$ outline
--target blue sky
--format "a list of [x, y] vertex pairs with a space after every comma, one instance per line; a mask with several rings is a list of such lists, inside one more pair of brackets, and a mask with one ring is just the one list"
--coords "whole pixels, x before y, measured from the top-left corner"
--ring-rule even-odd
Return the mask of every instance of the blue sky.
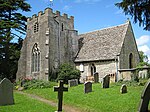
[[121, 9], [120, 9], [114, 5], [116, 3], [121, 1], [119, 0], [51, 0], [52, 1], [53, 1], [52, 5], [50, 4], [50, 0], [31, 0], [27, 0], [27, 1], [31, 6], [32, 7], [31, 12], [23, 13], [27, 16], [30, 17], [34, 14], [36, 14], [40, 11], [44, 11], [45, 8], [50, 7], [52, 8], [54, 12], [57, 10], [61, 12], [61, 14], [66, 13], [69, 15], [67, 16], [74, 16], [75, 19], [74, 20], [75, 29], [79, 31], [79, 34], [99, 29], [113, 26], [125, 23], [127, 19], [128, 18], [129, 18], [132, 24], [133, 29], [136, 40], [138, 45], [138, 49], [144, 51], [146, 55], [148, 55], [150, 61], [150, 31], [144, 31], [142, 27], [138, 27], [140, 26], [137, 24], [133, 24], [132, 18], [129, 16], [125, 16]]

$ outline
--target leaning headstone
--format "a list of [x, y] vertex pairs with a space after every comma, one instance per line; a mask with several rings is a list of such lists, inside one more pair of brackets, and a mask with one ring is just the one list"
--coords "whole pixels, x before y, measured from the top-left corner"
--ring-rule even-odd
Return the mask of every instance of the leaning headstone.
[[73, 80], [68, 80], [68, 83], [69, 87], [77, 86], [78, 84], [78, 79], [71, 79]]
[[13, 89], [13, 84], [10, 82], [11, 81], [6, 78], [4, 78], [0, 83], [0, 106], [9, 105], [13, 105], [14, 104]]
[[150, 79], [149, 79], [145, 86], [142, 94], [141, 97], [140, 106], [139, 104], [138, 112], [148, 112], [148, 107], [150, 99]]
[[87, 93], [92, 92], [92, 83], [91, 82], [87, 82], [85, 83], [84, 84], [84, 93]]
[[102, 88], [109, 88], [110, 79], [109, 75], [105, 75], [103, 78], [102, 84]]
[[94, 74], [94, 82], [97, 83], [98, 83], [99, 77], [98, 73], [96, 71]]
[[127, 93], [127, 88], [126, 84], [123, 84], [120, 89], [120, 93], [122, 94]]

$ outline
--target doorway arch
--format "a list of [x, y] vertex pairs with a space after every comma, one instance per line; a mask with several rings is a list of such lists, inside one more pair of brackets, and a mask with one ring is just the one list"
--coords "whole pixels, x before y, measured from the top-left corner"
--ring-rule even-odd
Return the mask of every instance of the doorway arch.
[[91, 67], [91, 76], [94, 76], [95, 71], [96, 73], [96, 68], [94, 64], [92, 64]]

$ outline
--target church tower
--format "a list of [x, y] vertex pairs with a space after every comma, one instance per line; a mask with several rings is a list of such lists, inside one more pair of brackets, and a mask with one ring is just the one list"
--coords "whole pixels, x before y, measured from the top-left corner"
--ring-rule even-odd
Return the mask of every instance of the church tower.
[[71, 16], [69, 18], [67, 14], [60, 15], [60, 11], [53, 12], [52, 9], [48, 8], [43, 12], [39, 12], [38, 15], [33, 15], [32, 18], [28, 18], [27, 23], [27, 34], [25, 40], [24, 38], [23, 46], [21, 52], [21, 54], [18, 65], [17, 79], [19, 79], [25, 77], [31, 77], [37, 79], [47, 80], [56, 78], [56, 73], [60, 64], [68, 62], [73, 64], [76, 54], [78, 50], [78, 41], [77, 37], [78, 33], [74, 28], [74, 18], [75, 17]]

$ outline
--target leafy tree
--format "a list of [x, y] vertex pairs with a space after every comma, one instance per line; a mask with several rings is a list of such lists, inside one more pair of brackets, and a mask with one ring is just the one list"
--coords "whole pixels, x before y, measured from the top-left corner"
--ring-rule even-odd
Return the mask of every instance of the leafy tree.
[[125, 15], [131, 15], [133, 18], [135, 23], [139, 22], [139, 26], [143, 25], [144, 26], [144, 30], [146, 30], [150, 31], [150, 0], [122, 0], [122, 2], [114, 4], [116, 5], [116, 6], [120, 8], [124, 11]]
[[65, 63], [61, 65], [60, 66], [58, 73], [58, 77], [57, 80], [64, 80], [64, 81], [67, 85], [68, 81], [68, 80], [73, 79], [79, 79], [80, 77], [80, 71], [73, 66], [67, 63]]
[[[26, 22], [27, 18], [20, 13], [19, 12], [23, 11], [28, 12], [26, 11], [30, 11], [30, 6], [27, 2], [26, 4], [26, 0], [0, 0], [0, 70], [1, 68], [0, 73], [1, 78], [6, 77], [10, 79], [14, 77], [11, 76], [14, 75], [16, 71], [17, 67], [17, 65], [16, 65], [19, 58], [19, 52], [21, 45], [21, 40], [19, 34], [25, 34], [26, 28]], [[11, 41], [15, 38], [19, 38], [18, 43], [13, 42]]]
[[137, 68], [141, 68], [146, 65], [146, 66], [150, 66], [150, 64], [148, 62], [148, 56], [144, 54], [144, 52], [143, 51], [139, 51], [140, 59], [140, 61], [138, 65], [137, 64]]

